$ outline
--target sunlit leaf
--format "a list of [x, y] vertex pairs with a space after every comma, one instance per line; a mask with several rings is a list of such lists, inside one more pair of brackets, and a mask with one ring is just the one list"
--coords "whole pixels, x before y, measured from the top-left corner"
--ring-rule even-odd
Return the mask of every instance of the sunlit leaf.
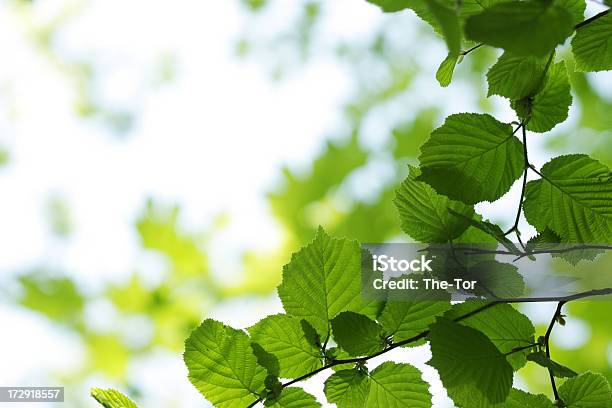
[[185, 343], [184, 361], [189, 371], [189, 379], [196, 388], [203, 394], [206, 399], [216, 406], [223, 408], [246, 407], [257, 398], [259, 393], [264, 387], [265, 369], [259, 365], [252, 350], [250, 338], [243, 331], [234, 329], [211, 319], [206, 319], [199, 327], [195, 329]]
[[92, 388], [91, 392], [91, 396], [99, 403], [105, 408], [137, 408], [137, 405], [126, 396], [119, 392], [113, 389], [108, 389]]
[[522, 144], [513, 134], [512, 128], [509, 124], [501, 123], [488, 114], [463, 113], [450, 115], [442, 126], [433, 131], [429, 140], [422, 146], [420, 159], [422, 175], [417, 179], [429, 184], [439, 193], [468, 204], [475, 204], [482, 201], [495, 201], [507, 192], [522, 173], [524, 167], [523, 150]]

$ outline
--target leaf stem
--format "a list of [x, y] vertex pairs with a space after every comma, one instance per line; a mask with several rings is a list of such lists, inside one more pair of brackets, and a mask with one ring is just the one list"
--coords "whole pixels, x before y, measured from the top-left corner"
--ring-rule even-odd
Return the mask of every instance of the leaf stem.
[[485, 45], [484, 43], [480, 43], [466, 50], [460, 52], [460, 55], [463, 56], [464, 56], [481, 47]]
[[513, 349], [509, 352], [505, 353], [504, 356], [506, 357], [513, 354], [539, 346], [539, 343], [535, 343], [531, 344]]

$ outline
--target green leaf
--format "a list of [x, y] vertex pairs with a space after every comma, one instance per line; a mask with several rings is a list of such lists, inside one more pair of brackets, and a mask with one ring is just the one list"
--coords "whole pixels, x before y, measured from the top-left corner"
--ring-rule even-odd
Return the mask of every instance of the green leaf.
[[372, 371], [370, 375], [370, 386], [365, 408], [377, 408], [381, 407], [390, 408], [431, 408], [431, 396], [429, 393], [429, 384], [423, 381], [421, 377], [421, 373], [414, 367], [408, 364], [400, 364], [392, 362], [385, 362]]
[[245, 333], [211, 319], [207, 319], [191, 333], [185, 344], [184, 360], [189, 372], [189, 378], [193, 385], [203, 394], [206, 399], [216, 406], [223, 408], [245, 407], [254, 401], [264, 386], [264, 381], [266, 377], [266, 370], [258, 364], [251, 348], [251, 341]]
[[449, 319], [457, 319], [463, 316], [470, 315], [460, 321], [461, 324], [475, 329], [486, 335], [502, 354], [512, 353], [507, 356], [507, 360], [516, 372], [526, 364], [526, 356], [530, 351], [513, 352], [514, 349], [526, 346], [535, 343], [534, 337], [535, 329], [529, 318], [508, 304], [498, 304], [473, 315], [468, 314], [486, 305], [486, 302], [478, 301], [467, 301], [462, 303], [455, 304], [445, 317]]
[[[568, 245], [561, 244], [561, 238], [547, 227], [546, 229], [528, 241], [526, 248], [527, 251], [548, 251], [565, 250], [570, 249]], [[597, 256], [606, 251], [599, 249], [577, 249], [565, 252], [550, 254], [554, 258], [560, 258], [575, 266], [582, 260], [594, 260]]]
[[[490, 222], [486, 220], [482, 220], [480, 215], [477, 217], [466, 219], [473, 227], [487, 234], [503, 245], [507, 250], [520, 255], [521, 252], [511, 240], [507, 236], [501, 228], [496, 224]], [[460, 214], [449, 208], [449, 212], [453, 215], [457, 217], [464, 218], [464, 215]], [[483, 242], [475, 242], [478, 243], [485, 243]]]
[[409, 166], [409, 177], [404, 181], [396, 192], [395, 203], [400, 216], [402, 230], [415, 240], [428, 243], [440, 243], [449, 241], [461, 235], [468, 227], [469, 223], [448, 213], [449, 208], [469, 219], [474, 215], [474, 208], [459, 202], [450, 200], [446, 197], [438, 194], [432, 187], [425, 183], [417, 180], [421, 174], [419, 169]]
[[99, 403], [106, 408], [137, 408], [137, 405], [126, 396], [123, 394], [113, 389], [109, 389], [91, 388], [91, 396]]
[[480, 296], [484, 296], [490, 299], [506, 299], [517, 298], [524, 294], [525, 284], [523, 277], [518, 272], [518, 268], [512, 264], [499, 262], [495, 260], [486, 260], [470, 267], [464, 279], [469, 280], [477, 280], [478, 284], [474, 293]]
[[514, 136], [511, 125], [500, 122], [488, 114], [462, 113], [449, 116], [443, 125], [432, 132], [430, 139], [422, 146], [420, 159], [422, 175], [418, 179], [429, 184], [439, 193], [445, 195], [454, 200], [459, 200], [467, 204], [475, 204], [482, 201], [495, 201], [506, 193], [523, 172], [524, 164], [522, 143]]
[[518, 56], [505, 51], [495, 64], [491, 67], [487, 73], [488, 89], [488, 96], [494, 95], [498, 95], [512, 99], [520, 99], [535, 94], [540, 87], [546, 64], [546, 59], [532, 56]]
[[512, 389], [504, 405], [504, 408], [554, 408], [553, 403], [545, 396], [541, 394], [536, 395], [527, 393], [516, 389]]
[[41, 270], [35, 270], [32, 272], [19, 276], [18, 281], [20, 285], [19, 291], [14, 291], [19, 293], [17, 300], [18, 303], [27, 308], [37, 312], [54, 321], [60, 323], [75, 327], [82, 325], [83, 311], [86, 301], [84, 294], [82, 294], [74, 280], [66, 277], [56, 277], [45, 271]]
[[264, 383], [268, 398], [277, 398], [281, 393], [283, 388], [281, 383], [277, 376], [270, 374], [265, 378]]
[[566, 68], [564, 62], [560, 62], [550, 66], [545, 79], [543, 88], [535, 96], [519, 101], [513, 101], [512, 106], [520, 117], [524, 120], [528, 119], [526, 129], [535, 132], [546, 132], [554, 128], [557, 124], [561, 123], [567, 119], [569, 108], [572, 102], [572, 98]]
[[[439, 291], [435, 295], [429, 291], [422, 288], [411, 293], [411, 301], [403, 300], [393, 300], [392, 296], [386, 303], [384, 308], [378, 319], [386, 334], [393, 336], [393, 340], [396, 342], [412, 338], [427, 330], [437, 317], [442, 315], [450, 309], [450, 294], [447, 292]], [[418, 345], [417, 343], [412, 343], [407, 346], [413, 346]], [[431, 300], [433, 295], [438, 300]]]
[[612, 241], [612, 182], [609, 169], [604, 165], [585, 155], [568, 155], [555, 158], [543, 166], [541, 172], [545, 178], [529, 182], [526, 188], [524, 211], [528, 222], [541, 232], [549, 228], [560, 237], [564, 243], [606, 243]]
[[[498, 241], [495, 237], [475, 226], [470, 226], [462, 235], [453, 241], [454, 244], [493, 244]], [[482, 215], [477, 214], [470, 220], [470, 224], [472, 219], [478, 221], [482, 221]], [[457, 213], [450, 210], [448, 211], [457, 216]]]
[[394, 12], [403, 10], [410, 7], [408, 0], [366, 0], [370, 3], [374, 4], [378, 6], [385, 12]]
[[462, 35], [456, 4], [449, 6], [437, 0], [426, 0], [427, 5], [434, 18], [435, 18], [440, 28], [448, 48], [449, 55], [458, 56], [460, 52], [461, 48]]
[[569, 368], [558, 363], [552, 360], [542, 351], [538, 351], [528, 355], [527, 359], [541, 366], [550, 370], [555, 377], [560, 378], [569, 378], [577, 376], [577, 373]]
[[546, 2], [526, 2], [511, 1], [496, 4], [482, 12], [467, 19], [465, 30], [466, 35], [469, 39], [500, 48], [518, 55], [526, 55], [543, 56], [550, 52], [558, 45], [563, 43], [574, 31], [572, 14], [563, 7]]
[[578, 29], [572, 41], [572, 49], [576, 63], [575, 70], [584, 72], [609, 70], [612, 69], [612, 13], [608, 14]]
[[331, 237], [320, 227], [313, 241], [292, 256], [290, 263], [285, 266], [283, 272], [283, 280], [278, 288], [278, 292], [287, 314], [307, 320], [324, 339], [329, 330], [329, 321], [343, 311], [353, 311], [370, 317], [375, 318], [380, 308], [379, 302], [362, 300], [361, 295], [361, 249], [358, 242], [346, 239], [335, 239]]
[[570, 13], [572, 17], [572, 22], [574, 25], [584, 20], [584, 15], [586, 8], [586, 0], [555, 0], [555, 4], [566, 9]]
[[440, 65], [436, 73], [436, 78], [442, 87], [447, 87], [451, 83], [455, 67], [459, 57], [448, 54], [447, 56]]
[[252, 340], [258, 344], [267, 352], [277, 357], [279, 362], [280, 370], [277, 375], [283, 378], [295, 378], [321, 367], [322, 363], [320, 350], [313, 344], [307, 340], [302, 326], [299, 320], [293, 317], [282, 314], [278, 314], [267, 317], [256, 324], [248, 330], [252, 337]]
[[528, 241], [526, 246], [526, 250], [530, 252], [533, 251], [541, 251], [558, 248], [557, 247], [561, 240], [561, 238], [551, 230], [547, 228], [537, 235], [532, 238]]
[[431, 327], [429, 338], [431, 346], [432, 357], [428, 364], [436, 368], [449, 395], [453, 400], [458, 397], [456, 403], [460, 404], [463, 395], [469, 390], [470, 394], [479, 396], [491, 403], [500, 403], [506, 400], [512, 386], [513, 370], [505, 357], [489, 339], [489, 338], [479, 331], [470, 327], [464, 326], [444, 318], [440, 318]]
[[372, 371], [369, 376], [358, 370], [343, 370], [332, 375], [325, 383], [325, 393], [329, 402], [337, 404], [338, 408], [366, 407], [371, 408], [383, 407], [388, 408], [429, 408], [431, 404], [431, 397], [428, 391], [429, 385], [421, 379], [421, 373], [411, 365], [385, 362]]
[[[353, 357], [349, 353], [342, 349], [338, 347], [334, 347], [327, 349], [326, 354], [330, 359], [337, 360], [343, 360], [350, 359]], [[333, 366], [331, 370], [338, 371], [353, 369], [355, 367], [355, 363], [346, 363]]]
[[337, 371], [327, 379], [325, 383], [324, 390], [327, 400], [331, 404], [335, 404], [339, 408], [344, 408], [363, 407], [367, 399], [370, 386], [370, 380], [368, 375], [359, 370], [353, 369]]
[[313, 395], [309, 394], [302, 389], [297, 387], [290, 387], [283, 389], [279, 397], [274, 398], [270, 398], [265, 401], [264, 406], [276, 408], [313, 408], [321, 406]]
[[278, 357], [266, 351], [260, 344], [256, 343], [252, 343], [252, 348], [253, 352], [256, 357], [257, 363], [261, 366], [265, 368], [268, 374], [273, 376], [278, 377], [280, 372], [280, 367]]
[[590, 372], [586, 372], [576, 377], [569, 379], [559, 387], [559, 395], [568, 408], [608, 408], [612, 407], [612, 391], [608, 382], [603, 375]]
[[353, 356], [363, 356], [375, 353], [383, 348], [384, 342], [382, 336], [382, 327], [377, 323], [373, 321], [366, 316], [352, 312], [342, 312], [331, 321], [334, 339], [339, 346]]

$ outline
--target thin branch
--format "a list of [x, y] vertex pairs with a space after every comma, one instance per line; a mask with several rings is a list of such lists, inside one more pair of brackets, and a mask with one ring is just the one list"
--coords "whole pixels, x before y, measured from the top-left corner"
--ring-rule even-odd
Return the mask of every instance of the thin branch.
[[498, 301], [498, 303], [532, 303], [555, 302], [563, 302], [565, 303], [590, 297], [612, 295], [612, 288], [606, 288], [602, 289], [596, 289], [565, 296], [536, 297], [530, 298], [525, 298], [503, 299]]
[[[517, 237], [520, 241], [520, 234], [518, 228], [520, 221], [526, 188], [527, 180], [527, 171], [529, 167], [528, 153], [526, 131], [524, 123], [518, 126], [522, 128], [523, 149], [524, 159], [524, 165], [522, 185], [521, 194], [519, 202], [518, 210], [516, 216], [515, 221], [513, 225], [508, 231], [504, 233], [504, 237], [505, 236], [513, 232], [513, 231], [517, 233]], [[524, 245], [520, 242], [523, 247], [524, 250]]]
[[251, 408], [256, 406], [258, 403], [262, 401], [261, 398], [258, 398], [258, 399], [254, 401], [250, 404], [246, 407], [248, 408]]
[[471, 247], [457, 248], [464, 252], [464, 254], [471, 254], [475, 255], [482, 254], [508, 255], [515, 256], [514, 262], [528, 256], [544, 254], [561, 254], [581, 250], [612, 250], [612, 246], [604, 245], [591, 245], [585, 244], [583, 245], [578, 245], [565, 248], [557, 249], [527, 250], [518, 254], [516, 252], [504, 250], [489, 250]]
[[585, 26], [602, 17], [608, 14], [611, 10], [612, 9], [607, 9], [575, 25], [575, 30], [577, 30]]
[[[561, 310], [566, 301], [559, 301], [555, 312], [552, 318], [545, 335], [544, 340], [546, 356], [550, 359], [550, 347], [549, 342], [552, 331], [554, 326], [558, 319], [561, 314]], [[551, 368], [548, 369], [552, 388], [555, 399], [555, 401], [559, 401], [560, 399], [556, 385], [555, 378], [553, 372]]]
[[484, 43], [480, 43], [466, 50], [460, 52], [460, 55], [463, 56], [464, 56], [481, 47], [485, 45]]
[[[596, 296], [612, 294], [612, 288], [594, 290], [561, 297], [539, 298], [524, 298], [501, 300], [488, 303], [472, 311], [454, 319], [455, 322], [459, 322], [484, 311], [499, 304], [508, 303], [548, 302], [558, 302], [562, 304], [575, 300]], [[371, 359], [387, 353], [392, 350], [397, 348], [420, 340], [426, 338], [429, 334], [429, 330], [426, 330], [413, 337], [391, 344], [390, 346], [380, 351], [370, 355], [362, 357], [347, 359], [335, 360], [313, 371], [282, 384], [282, 389], [307, 379], [321, 372], [338, 365], [365, 362]], [[263, 400], [259, 398], [246, 407], [251, 408]], [[551, 332], [552, 326], [549, 330]]]
[[[529, 168], [531, 167], [528, 156], [528, 150], [526, 130], [527, 123], [530, 119], [525, 119], [519, 126], [522, 130], [523, 151], [524, 161], [524, 167], [522, 184], [521, 195], [514, 225], [503, 235], [506, 236], [515, 231], [518, 240], [524, 250], [526, 249], [520, 235], [519, 226], [525, 194], [527, 181], [527, 173]], [[547, 72], [548, 72], [554, 58], [555, 52], [554, 49], [549, 55], [544, 69], [539, 80], [539, 86], [542, 86], [545, 80]]]
[[330, 339], [331, 331], [331, 330], [328, 326], [328, 332], [325, 340], [321, 348], [321, 350], [325, 356], [325, 354], [326, 348], [329, 340]]
[[504, 354], [505, 357], [522, 351], [534, 348], [540, 345], [538, 344], [540, 343], [535, 343], [513, 349], [512, 350]]

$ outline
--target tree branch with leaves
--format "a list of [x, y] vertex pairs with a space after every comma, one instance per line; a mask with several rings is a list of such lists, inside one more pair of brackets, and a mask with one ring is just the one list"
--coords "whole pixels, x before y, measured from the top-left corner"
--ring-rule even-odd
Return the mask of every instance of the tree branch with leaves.
[[[313, 241], [294, 254], [283, 270], [283, 279], [277, 291], [286, 313], [269, 316], [243, 331], [211, 319], [205, 320], [186, 341], [184, 359], [192, 383], [208, 401], [221, 408], [252, 407], [260, 403], [272, 407], [317, 407], [319, 402], [296, 384], [330, 369], [335, 372], [325, 380], [324, 392], [328, 402], [341, 408], [366, 407], [431, 407], [429, 388], [418, 369], [409, 364], [388, 361], [371, 370], [366, 363], [393, 350], [429, 344], [432, 356], [427, 364], [436, 369], [449, 397], [459, 407], [612, 407], [612, 391], [604, 375], [588, 372], [579, 374], [551, 359], [550, 337], [556, 324], [564, 322], [562, 307], [569, 302], [612, 294], [612, 288], [598, 288], [565, 296], [495, 298], [451, 302], [451, 293], [442, 293], [440, 299], [368, 299], [362, 296], [362, 248], [356, 240], [332, 238], [320, 227]], [[528, 145], [530, 133], [545, 133], [567, 119], [572, 97], [565, 61], [559, 59], [555, 49], [570, 37], [577, 70], [584, 71], [612, 70], [612, 14], [607, 10], [584, 20], [585, 2], [580, 0], [462, 2], [447, 0], [368, 0], [388, 12], [411, 9], [431, 26], [447, 43], [448, 54], [435, 75], [442, 86], [448, 86], [460, 60], [484, 46], [503, 49], [503, 53], [487, 73], [488, 94], [507, 98], [518, 119], [510, 124], [484, 113], [459, 113], [448, 116], [421, 147], [418, 167], [410, 167], [408, 177], [398, 188], [395, 201], [403, 231], [414, 240], [428, 244], [494, 243], [503, 247], [490, 255], [512, 255], [519, 259], [541, 253], [567, 255], [552, 244], [604, 250], [612, 245], [612, 174], [606, 166], [582, 153], [551, 158], [540, 170], [530, 162]], [[475, 204], [498, 201], [520, 179], [521, 193], [512, 225], [505, 230], [476, 213]], [[512, 387], [514, 374], [529, 362], [542, 366], [550, 376], [551, 396], [530, 394]], [[545, 334], [537, 337], [531, 320], [512, 305], [527, 302], [554, 302], [558, 303]], [[112, 402], [109, 396], [120, 400], [114, 391], [97, 390], [93, 396], [107, 407], [130, 406]], [[525, 244], [520, 230], [522, 217], [539, 233]], [[515, 233], [518, 246], [507, 237]], [[533, 172], [537, 179], [529, 181], [528, 172]]]

